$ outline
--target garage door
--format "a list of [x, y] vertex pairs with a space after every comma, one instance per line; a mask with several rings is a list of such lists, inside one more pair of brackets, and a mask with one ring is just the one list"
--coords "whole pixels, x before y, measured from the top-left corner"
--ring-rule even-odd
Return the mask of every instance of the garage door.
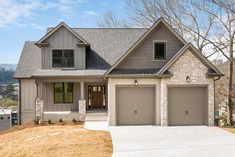
[[207, 91], [206, 87], [169, 87], [168, 90], [168, 111], [169, 125], [203, 125], [207, 124]]
[[117, 125], [153, 125], [154, 123], [154, 116], [155, 88], [153, 87], [141, 87], [137, 86], [139, 87], [117, 87], [116, 90], [116, 111]]

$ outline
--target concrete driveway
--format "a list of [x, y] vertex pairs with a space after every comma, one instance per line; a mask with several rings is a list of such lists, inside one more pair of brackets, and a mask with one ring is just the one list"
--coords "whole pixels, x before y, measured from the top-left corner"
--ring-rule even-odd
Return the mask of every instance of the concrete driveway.
[[231, 133], [227, 132], [222, 129], [214, 127], [198, 126], [167, 127], [149, 126], [120, 126], [116, 127], [109, 127], [112, 137], [114, 149], [113, 157], [152, 157], [150, 156], [159, 157], [234, 157], [235, 153], [235, 135]]

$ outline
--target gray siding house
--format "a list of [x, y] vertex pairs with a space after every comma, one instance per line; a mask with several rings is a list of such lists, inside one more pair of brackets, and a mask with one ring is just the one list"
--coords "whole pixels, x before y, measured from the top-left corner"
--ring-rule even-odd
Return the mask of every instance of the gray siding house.
[[187, 43], [163, 18], [159, 18], [149, 29], [141, 28], [71, 28], [63, 22], [53, 28], [49, 28], [44, 36], [37, 41], [26, 41], [14, 77], [19, 80], [20, 86], [20, 101], [19, 103], [21, 124], [33, 120], [36, 116], [41, 115], [44, 120], [49, 119], [84, 119], [90, 114], [106, 113], [109, 125], [159, 125], [163, 126], [174, 125], [214, 125], [214, 81], [224, 75], [194, 47], [191, 43]]

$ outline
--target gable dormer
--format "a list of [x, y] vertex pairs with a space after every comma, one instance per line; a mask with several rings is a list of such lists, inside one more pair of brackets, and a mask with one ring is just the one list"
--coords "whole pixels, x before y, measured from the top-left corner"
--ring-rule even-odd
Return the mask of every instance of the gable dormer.
[[36, 45], [41, 48], [42, 58], [42, 69], [85, 69], [86, 54], [86, 49], [89, 45], [89, 43], [67, 25], [63, 22], [61, 22], [61, 23], [51, 30], [44, 36], [34, 45]]

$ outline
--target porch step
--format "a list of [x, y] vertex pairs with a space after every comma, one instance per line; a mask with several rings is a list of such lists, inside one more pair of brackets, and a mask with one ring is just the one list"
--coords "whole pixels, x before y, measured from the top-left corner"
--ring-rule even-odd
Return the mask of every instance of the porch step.
[[108, 116], [107, 112], [87, 112], [85, 116], [85, 121], [107, 121], [108, 120]]

